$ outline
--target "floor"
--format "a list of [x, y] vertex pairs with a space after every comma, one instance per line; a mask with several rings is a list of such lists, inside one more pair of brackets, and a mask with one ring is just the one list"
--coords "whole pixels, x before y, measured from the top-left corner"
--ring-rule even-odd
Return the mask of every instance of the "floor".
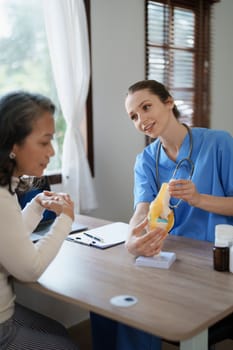
[[[71, 336], [78, 345], [80, 350], [91, 350], [91, 336], [90, 325], [89, 320], [85, 320], [77, 325], [72, 326], [74, 327], [69, 328], [69, 332]], [[233, 350], [233, 342], [232, 340], [228, 340], [223, 342], [219, 343], [215, 346], [215, 350]], [[178, 347], [164, 342], [163, 345], [162, 350], [178, 350]]]

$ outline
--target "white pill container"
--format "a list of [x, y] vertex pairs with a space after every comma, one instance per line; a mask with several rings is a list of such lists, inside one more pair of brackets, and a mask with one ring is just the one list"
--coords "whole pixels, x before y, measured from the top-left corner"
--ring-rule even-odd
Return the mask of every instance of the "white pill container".
[[215, 247], [228, 247], [229, 249], [229, 271], [233, 273], [233, 225], [221, 224], [219, 224], [215, 226]]

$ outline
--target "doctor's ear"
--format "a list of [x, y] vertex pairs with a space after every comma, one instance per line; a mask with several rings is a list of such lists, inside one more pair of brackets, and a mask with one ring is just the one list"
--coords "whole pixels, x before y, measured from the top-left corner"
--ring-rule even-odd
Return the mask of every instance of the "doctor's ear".
[[172, 97], [168, 97], [165, 103], [165, 104], [169, 105], [169, 106], [172, 110], [175, 104], [174, 99]]

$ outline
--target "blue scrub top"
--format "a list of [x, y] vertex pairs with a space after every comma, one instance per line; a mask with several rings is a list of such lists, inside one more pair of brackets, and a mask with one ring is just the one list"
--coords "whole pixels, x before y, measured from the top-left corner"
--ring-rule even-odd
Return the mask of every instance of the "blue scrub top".
[[[201, 128], [192, 128], [193, 148], [191, 158], [195, 166], [192, 179], [199, 193], [217, 196], [233, 196], [233, 138], [228, 132]], [[211, 213], [198, 208], [193, 207], [182, 200], [178, 207], [174, 209], [175, 220], [175, 224], [170, 233], [176, 235], [184, 236], [201, 240], [214, 241], [215, 224], [228, 224], [233, 225], [233, 216], [225, 216]], [[134, 171], [134, 207], [140, 202], [149, 202], [153, 201], [157, 194], [158, 190], [155, 179], [156, 157], [159, 140], [156, 140], [144, 149], [142, 153], [137, 156]], [[158, 168], [160, 185], [164, 182], [168, 182], [172, 177], [177, 164], [180, 160], [187, 157], [190, 149], [190, 139], [188, 133], [182, 144], [176, 161], [170, 160], [161, 146]], [[177, 173], [176, 178], [188, 179], [190, 168], [189, 163], [185, 162], [181, 167]], [[170, 203], [174, 204], [178, 202], [176, 199], [172, 198]]]

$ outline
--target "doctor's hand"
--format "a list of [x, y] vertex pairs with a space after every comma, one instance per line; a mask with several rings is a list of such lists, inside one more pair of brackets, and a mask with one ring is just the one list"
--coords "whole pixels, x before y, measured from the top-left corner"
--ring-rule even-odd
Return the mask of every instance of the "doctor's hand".
[[169, 191], [170, 196], [179, 199], [181, 199], [187, 202], [192, 206], [198, 206], [198, 204], [200, 200], [200, 194], [197, 190], [195, 185], [191, 180], [187, 180], [180, 179], [176, 180], [171, 180], [169, 183], [168, 191]]
[[126, 247], [130, 253], [136, 256], [142, 255], [145, 256], [153, 256], [157, 254], [161, 251], [163, 244], [164, 240], [167, 236], [167, 232], [161, 228], [157, 228], [147, 232], [148, 221], [147, 217], [144, 221], [135, 227], [131, 228], [130, 234], [125, 244]]

